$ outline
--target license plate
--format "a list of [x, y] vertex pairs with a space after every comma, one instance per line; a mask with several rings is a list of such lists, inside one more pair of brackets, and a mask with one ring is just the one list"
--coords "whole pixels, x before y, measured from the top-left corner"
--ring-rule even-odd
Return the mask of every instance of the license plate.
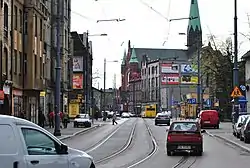
[[210, 123], [210, 121], [204, 121], [204, 123]]
[[191, 146], [178, 146], [178, 149], [182, 149], [186, 150], [191, 149]]

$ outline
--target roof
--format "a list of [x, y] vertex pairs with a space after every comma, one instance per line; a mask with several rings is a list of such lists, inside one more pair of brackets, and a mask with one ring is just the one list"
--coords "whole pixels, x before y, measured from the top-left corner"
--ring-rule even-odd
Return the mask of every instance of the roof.
[[242, 57], [242, 59], [249, 59], [250, 57], [250, 50], [246, 52]]
[[38, 127], [38, 125], [27, 120], [19, 118], [13, 116], [5, 115], [0, 115], [0, 123], [18, 123], [24, 125], [32, 126], [34, 127]]
[[[191, 0], [190, 11], [189, 16], [190, 18], [194, 18], [196, 19], [190, 19], [188, 25], [188, 32], [191, 28], [195, 31], [196, 30], [200, 30], [201, 32], [201, 25], [199, 11], [198, 3], [197, 1], [199, 0]], [[199, 18], [196, 18], [197, 16]]]
[[138, 63], [138, 61], [136, 53], [134, 48], [132, 48], [132, 49], [131, 57], [129, 61], [130, 65], [132, 63]]
[[[147, 48], [134, 48], [137, 57], [137, 61], [138, 59], [139, 63], [142, 62], [144, 56], [146, 55], [148, 58], [150, 62], [151, 59], [151, 61], [159, 59], [168, 59], [185, 60], [183, 61], [188, 60], [187, 51], [188, 50], [178, 49], [165, 49]], [[141, 66], [141, 64], [138, 65]]]

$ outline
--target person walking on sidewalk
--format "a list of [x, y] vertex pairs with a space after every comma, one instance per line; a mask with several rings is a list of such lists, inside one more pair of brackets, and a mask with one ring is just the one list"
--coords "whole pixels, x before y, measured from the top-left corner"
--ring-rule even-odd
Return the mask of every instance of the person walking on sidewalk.
[[43, 128], [44, 128], [45, 124], [45, 117], [41, 109], [42, 108], [39, 108], [38, 117], [38, 125]]
[[67, 128], [68, 123], [69, 119], [69, 117], [68, 113], [65, 112], [63, 115], [63, 124], [64, 128]]
[[116, 124], [117, 126], [118, 123], [116, 121], [116, 112], [113, 113], [112, 123], [113, 125]]
[[54, 128], [54, 122], [55, 114], [52, 110], [49, 114], [49, 126], [50, 128]]

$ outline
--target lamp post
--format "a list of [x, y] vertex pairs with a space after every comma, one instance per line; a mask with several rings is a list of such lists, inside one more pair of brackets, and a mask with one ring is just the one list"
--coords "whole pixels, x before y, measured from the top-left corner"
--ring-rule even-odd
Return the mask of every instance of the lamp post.
[[105, 57], [104, 59], [104, 82], [103, 97], [103, 107], [104, 115], [104, 119], [106, 119], [106, 112], [105, 114], [106, 108], [106, 97], [105, 99], [106, 93], [106, 66], [107, 62], [108, 62], [112, 63], [110, 62], [116, 63], [120, 62], [117, 60], [107, 61]]
[[[84, 103], [85, 114], [86, 112], [90, 113], [90, 108], [89, 108], [90, 106], [92, 110], [91, 119], [92, 117], [92, 122], [94, 121], [93, 118], [94, 118], [93, 111], [93, 97], [92, 82], [93, 78], [92, 77], [92, 64], [93, 66], [92, 58], [92, 54], [90, 59], [89, 42], [89, 37], [96, 36], [109, 36], [105, 33], [97, 34], [89, 34], [89, 31], [87, 31], [86, 43], [87, 49], [87, 56], [84, 62], [85, 68], [86, 66], [84, 75], [85, 83], [85, 88], [84, 95], [85, 93], [84, 100], [85, 100]], [[89, 68], [89, 62], [91, 62], [91, 68]]]

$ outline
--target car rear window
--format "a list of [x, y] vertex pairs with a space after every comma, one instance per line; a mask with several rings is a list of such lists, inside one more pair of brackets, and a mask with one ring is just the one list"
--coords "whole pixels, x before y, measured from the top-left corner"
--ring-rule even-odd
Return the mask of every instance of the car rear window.
[[168, 117], [168, 115], [166, 114], [158, 114], [157, 117]]
[[189, 131], [193, 132], [194, 131], [198, 131], [198, 128], [196, 123], [190, 122], [175, 122], [177, 123], [173, 123], [170, 128], [170, 131]]

